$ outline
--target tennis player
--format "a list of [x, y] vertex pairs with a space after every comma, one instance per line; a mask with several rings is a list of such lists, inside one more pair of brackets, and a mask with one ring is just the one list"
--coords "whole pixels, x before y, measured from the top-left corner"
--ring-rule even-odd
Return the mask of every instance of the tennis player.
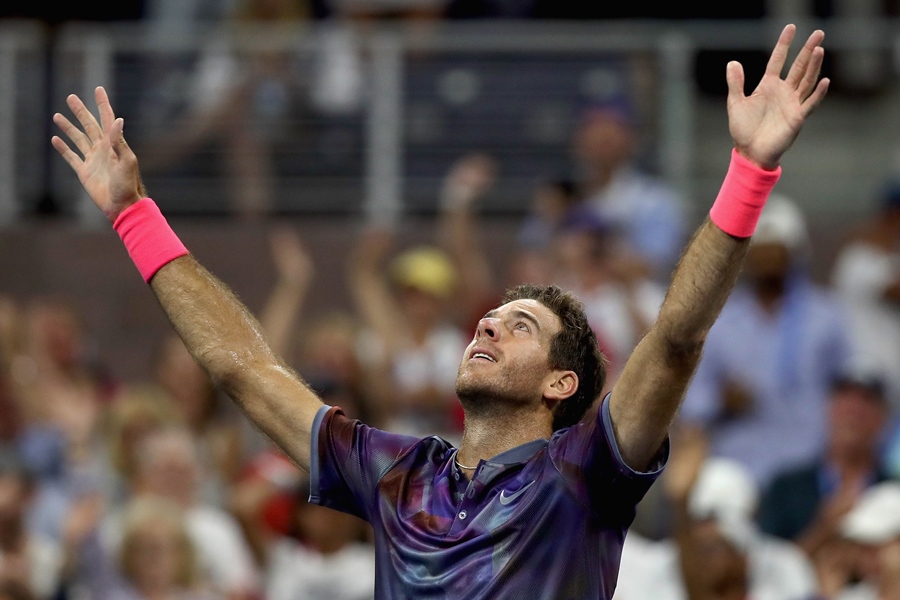
[[734, 284], [758, 218], [780, 174], [779, 162], [828, 88], [828, 79], [820, 79], [823, 32], [815, 30], [782, 76], [796, 28], [788, 24], [781, 33], [762, 78], [752, 95], [745, 95], [743, 66], [734, 61], [727, 65], [729, 127], [734, 143], [730, 167], [708, 217], [691, 239], [675, 271], [657, 322], [631, 355], [611, 393], [598, 399], [604, 380], [604, 361], [578, 301], [556, 287], [521, 286], [510, 291], [503, 303], [482, 318], [458, 370], [457, 391], [465, 411], [465, 429], [459, 449], [436, 437], [420, 439], [383, 432], [343, 416], [340, 408], [326, 406], [269, 347], [257, 321], [233, 294], [190, 255], [142, 186], [137, 159], [123, 137], [123, 119], [116, 118], [104, 88], [96, 88], [99, 123], [77, 96], [67, 97], [80, 128], [58, 113], [53, 118], [75, 149], [56, 136], [51, 141], [121, 237], [133, 261], [195, 359], [263, 432], [311, 476], [311, 501], [359, 516], [371, 522], [376, 535], [377, 599], [609, 599], [614, 592], [623, 541], [639, 501], [662, 470], [668, 454], [667, 432], [701, 355], [704, 340]]

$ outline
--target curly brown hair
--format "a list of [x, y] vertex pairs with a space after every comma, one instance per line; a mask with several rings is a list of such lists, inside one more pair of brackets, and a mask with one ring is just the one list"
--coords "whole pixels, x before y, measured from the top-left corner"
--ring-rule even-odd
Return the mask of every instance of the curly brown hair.
[[503, 304], [517, 300], [528, 299], [537, 301], [546, 306], [558, 316], [563, 326], [551, 342], [548, 358], [549, 366], [553, 369], [573, 370], [578, 378], [578, 387], [575, 393], [556, 407], [553, 417], [553, 431], [574, 425], [582, 419], [603, 388], [606, 379], [607, 361], [600, 348], [595, 334], [588, 322], [582, 302], [569, 293], [554, 285], [521, 284], [507, 290], [502, 300]]

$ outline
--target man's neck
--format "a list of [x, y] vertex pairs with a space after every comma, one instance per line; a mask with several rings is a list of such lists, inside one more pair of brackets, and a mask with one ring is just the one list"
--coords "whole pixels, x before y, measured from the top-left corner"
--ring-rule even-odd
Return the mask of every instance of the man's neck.
[[[458, 463], [465, 466], [477, 466], [479, 461], [488, 459], [513, 448], [538, 439], [548, 439], [552, 434], [552, 417], [544, 407], [534, 407], [530, 410], [524, 409], [499, 414], [472, 416], [466, 415], [464, 431], [457, 458]], [[471, 476], [473, 471], [463, 469], [466, 475]]]

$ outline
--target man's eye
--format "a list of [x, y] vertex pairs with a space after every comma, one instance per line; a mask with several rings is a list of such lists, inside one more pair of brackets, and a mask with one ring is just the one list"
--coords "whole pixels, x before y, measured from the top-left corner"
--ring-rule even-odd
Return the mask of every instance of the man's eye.
[[525, 331], [529, 331], [527, 324], [526, 325], [524, 322], [520, 322], [516, 324], [516, 329], [522, 330]]

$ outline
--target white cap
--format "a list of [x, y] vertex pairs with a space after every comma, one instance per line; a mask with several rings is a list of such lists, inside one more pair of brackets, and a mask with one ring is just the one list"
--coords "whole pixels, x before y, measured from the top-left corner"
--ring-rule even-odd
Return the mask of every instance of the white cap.
[[753, 243], [775, 243], [782, 244], [793, 252], [804, 251], [809, 243], [809, 236], [804, 214], [793, 200], [781, 194], [771, 194], [762, 212], [752, 239]]
[[900, 482], [889, 481], [877, 484], [867, 489], [855, 505], [844, 518], [841, 524], [841, 534], [848, 539], [869, 545], [876, 545], [900, 538]]
[[709, 457], [704, 464], [688, 500], [688, 512], [693, 519], [712, 519], [716, 521], [722, 534], [739, 550], [746, 550], [752, 540], [755, 529], [753, 521], [759, 500], [759, 490], [752, 476], [744, 466], [736, 461], [719, 457]]

